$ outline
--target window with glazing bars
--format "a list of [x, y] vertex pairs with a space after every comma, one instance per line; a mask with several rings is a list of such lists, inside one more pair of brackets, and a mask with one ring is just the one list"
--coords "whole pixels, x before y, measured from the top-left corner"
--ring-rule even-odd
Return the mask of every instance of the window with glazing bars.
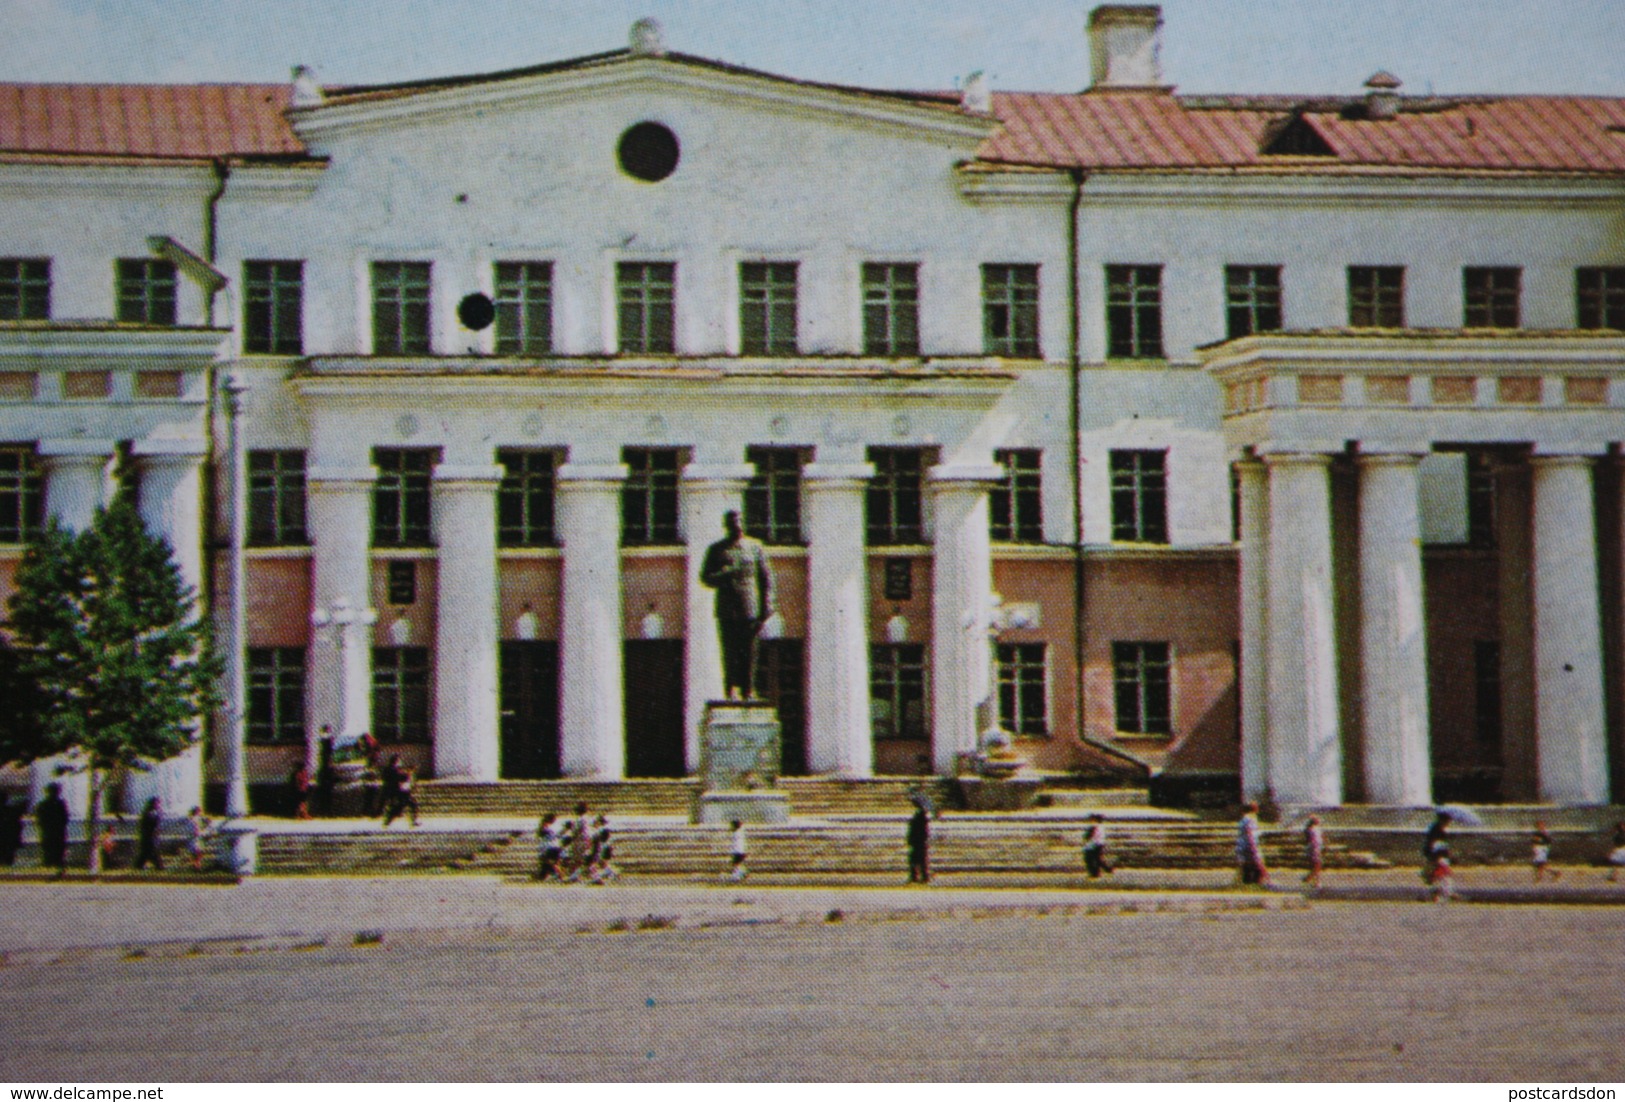
[[372, 266], [373, 292], [373, 353], [379, 355], [422, 355], [431, 352], [431, 264], [427, 262], [375, 262]]
[[1501, 644], [1499, 640], [1481, 640], [1474, 643], [1475, 710], [1475, 734], [1480, 742], [1489, 745], [1500, 745], [1503, 732], [1502, 688], [1502, 663]]
[[679, 475], [682, 457], [677, 449], [628, 448], [623, 450], [623, 460], [630, 471], [621, 491], [622, 511], [622, 545], [629, 546], [666, 545], [679, 543]]
[[248, 452], [248, 541], [255, 546], [294, 546], [307, 544], [306, 507], [305, 452], [298, 450], [257, 450]]
[[1521, 269], [1516, 267], [1469, 267], [1463, 269], [1464, 311], [1464, 328], [1515, 328], [1520, 327]]
[[1001, 644], [997, 648], [998, 660], [1000, 720], [1005, 730], [1018, 735], [1040, 736], [1048, 734], [1046, 675], [1045, 671], [1046, 649], [1043, 643]]
[[1470, 453], [1467, 458], [1467, 512], [1469, 545], [1476, 548], [1493, 549], [1497, 543], [1497, 522], [1494, 466], [1488, 456]]
[[244, 351], [252, 354], [299, 355], [303, 352], [302, 334], [303, 262], [296, 260], [245, 261], [244, 268]]
[[544, 355], [551, 353], [552, 305], [552, 264], [548, 262], [499, 262], [494, 269], [495, 350], [498, 355]]
[[925, 678], [925, 650], [923, 644], [872, 644], [870, 650], [871, 709], [872, 735], [875, 740], [902, 739], [927, 739], [929, 735], [926, 719]]
[[436, 457], [434, 449], [405, 449], [382, 448], [374, 450], [374, 462], [380, 472], [373, 493], [373, 545], [379, 547], [423, 547], [431, 545], [431, 475]]
[[1231, 265], [1225, 267], [1225, 279], [1227, 322], [1227, 336], [1232, 339], [1258, 333], [1282, 329], [1282, 307], [1281, 268], [1277, 266], [1253, 266]]
[[925, 460], [923, 450], [916, 448], [877, 447], [868, 449], [868, 460], [876, 467], [866, 492], [866, 540], [869, 545], [896, 545], [923, 543], [923, 491]]
[[42, 470], [34, 450], [27, 446], [0, 445], [0, 543], [24, 543], [37, 537], [44, 525], [44, 482]]
[[910, 263], [865, 263], [862, 267], [864, 350], [867, 355], [893, 357], [919, 355], [919, 302], [918, 265]]
[[1107, 311], [1107, 354], [1109, 358], [1163, 358], [1161, 283], [1161, 265], [1108, 265], [1106, 269]]
[[115, 272], [117, 307], [117, 320], [121, 322], [155, 325], [175, 325], [177, 315], [177, 290], [176, 267], [172, 261], [153, 258], [125, 258], [116, 261]]
[[1113, 644], [1116, 730], [1122, 733], [1164, 735], [1171, 733], [1169, 645], [1165, 642], [1118, 642]]
[[0, 258], [0, 321], [19, 320], [44, 320], [50, 317], [50, 261], [46, 259], [28, 259]]
[[1040, 355], [1039, 334], [1039, 266], [1030, 264], [984, 264], [983, 269], [984, 353], [1013, 358], [1036, 358]]
[[428, 647], [374, 647], [373, 652], [373, 733], [381, 743], [421, 743], [429, 740], [429, 702], [430, 668]]
[[782, 356], [795, 354], [797, 350], [798, 300], [798, 264], [751, 262], [740, 264], [741, 296], [740, 304], [741, 354], [749, 356]]
[[555, 484], [557, 457], [552, 450], [500, 450], [497, 460], [505, 469], [498, 496], [498, 541], [501, 546], [524, 547], [548, 547], [556, 545], [555, 518]]
[[300, 647], [252, 647], [247, 649], [247, 739], [254, 743], [305, 743], [306, 650]]
[[1608, 329], [1625, 330], [1625, 267], [1587, 267], [1576, 270], [1577, 327], [1583, 329]]
[[803, 542], [801, 527], [801, 470], [804, 460], [803, 452], [798, 448], [757, 446], [747, 448], [746, 459], [757, 469], [744, 490], [744, 527], [748, 534], [766, 544], [798, 545]]
[[624, 354], [669, 354], [675, 352], [675, 263], [620, 262], [617, 267], [619, 351]]
[[1110, 467], [1112, 502], [1112, 537], [1115, 542], [1168, 543], [1166, 500], [1167, 496], [1167, 452], [1158, 450], [1115, 450], [1110, 453]]
[[1350, 327], [1400, 328], [1405, 325], [1404, 310], [1404, 268], [1396, 266], [1350, 266], [1347, 270], [1349, 322]]
[[991, 538], [996, 541], [1034, 543], [1043, 542], [1041, 479], [1041, 452], [1037, 449], [1006, 449], [995, 452], [995, 462], [1004, 472], [1001, 481], [992, 488], [989, 499]]

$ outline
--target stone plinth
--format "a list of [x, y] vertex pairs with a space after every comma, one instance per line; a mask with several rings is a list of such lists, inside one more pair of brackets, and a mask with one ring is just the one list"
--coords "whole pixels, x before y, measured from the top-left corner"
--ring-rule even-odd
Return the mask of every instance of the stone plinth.
[[984, 776], [960, 776], [957, 780], [967, 811], [1012, 811], [1025, 809], [1034, 805], [1043, 781], [1038, 776], [1017, 773], [1006, 777]]
[[762, 701], [712, 701], [706, 704], [700, 736], [700, 778], [704, 789], [695, 806], [693, 821], [704, 823], [725, 823], [736, 818], [742, 822], [785, 822], [788, 818], [788, 796], [771, 790], [778, 774], [781, 757], [779, 721], [774, 707]]
[[789, 800], [785, 794], [769, 790], [733, 791], [707, 792], [699, 795], [695, 820], [702, 824], [727, 824], [735, 820], [745, 823], [786, 823], [789, 818]]

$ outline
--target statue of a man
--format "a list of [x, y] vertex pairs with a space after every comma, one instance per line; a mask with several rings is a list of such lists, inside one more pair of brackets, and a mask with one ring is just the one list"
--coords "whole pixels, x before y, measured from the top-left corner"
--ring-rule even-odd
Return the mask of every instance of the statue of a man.
[[774, 612], [774, 579], [762, 543], [744, 534], [739, 512], [729, 510], [722, 521], [727, 536], [708, 546], [699, 576], [703, 584], [716, 590], [715, 610], [722, 651], [724, 691], [726, 699], [751, 699], [753, 692], [756, 639], [763, 624]]

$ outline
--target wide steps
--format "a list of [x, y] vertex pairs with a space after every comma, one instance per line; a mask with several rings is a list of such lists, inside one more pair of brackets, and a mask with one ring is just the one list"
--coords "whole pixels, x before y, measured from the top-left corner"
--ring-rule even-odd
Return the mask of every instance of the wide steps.
[[345, 873], [395, 871], [442, 871], [463, 866], [510, 845], [519, 836], [511, 831], [444, 832], [407, 829], [399, 833], [376, 831], [324, 834], [305, 832], [280, 834], [264, 833], [259, 836], [259, 868], [266, 873]]
[[516, 817], [538, 817], [549, 810], [567, 816], [577, 804], [586, 804], [595, 815], [650, 817], [687, 817], [698, 789], [697, 782], [685, 779], [636, 779], [605, 781], [543, 780], [515, 780], [487, 783], [430, 780], [417, 787], [417, 798], [423, 814], [450, 817], [493, 816]]

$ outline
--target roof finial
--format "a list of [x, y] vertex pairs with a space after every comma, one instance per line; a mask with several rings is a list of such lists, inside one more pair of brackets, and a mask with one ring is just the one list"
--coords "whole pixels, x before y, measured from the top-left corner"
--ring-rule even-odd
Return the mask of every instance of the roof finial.
[[665, 54], [662, 25], [654, 18], [646, 17], [638, 20], [632, 25], [630, 32], [630, 50], [633, 55], [659, 57]]
[[310, 66], [296, 65], [292, 69], [292, 87], [291, 106], [296, 107], [309, 107], [321, 104], [325, 99], [325, 94]]

